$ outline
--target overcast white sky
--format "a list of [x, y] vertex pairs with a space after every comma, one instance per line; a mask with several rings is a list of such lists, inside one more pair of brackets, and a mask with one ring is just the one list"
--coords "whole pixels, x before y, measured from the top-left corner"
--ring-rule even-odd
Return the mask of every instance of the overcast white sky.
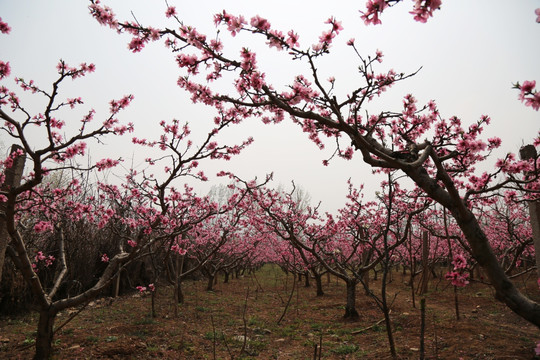
[[[383, 106], [387, 111], [400, 109], [402, 95], [412, 92], [423, 104], [432, 98], [436, 101], [443, 117], [459, 116], [465, 124], [476, 122], [483, 113], [492, 117], [492, 126], [487, 128], [486, 137], [498, 136], [503, 139], [501, 154], [518, 150], [521, 145], [531, 142], [540, 127], [540, 113], [526, 107], [517, 100], [518, 92], [510, 87], [515, 81], [540, 80], [540, 24], [536, 23], [534, 10], [540, 6], [540, 0], [445, 0], [443, 6], [427, 24], [416, 23], [408, 13], [413, 1], [407, 1], [383, 13], [383, 25], [366, 27], [360, 19], [358, 10], [363, 10], [364, 1], [202, 1], [198, 2], [169, 0], [169, 4], [176, 6], [180, 18], [212, 37], [215, 32], [212, 16], [224, 9], [233, 14], [243, 14], [247, 19], [257, 14], [268, 19], [274, 28], [284, 31], [294, 29], [300, 36], [301, 46], [309, 47], [328, 26], [323, 23], [331, 15], [342, 21], [344, 29], [333, 45], [334, 54], [320, 63], [319, 68], [324, 77], [336, 76], [339, 95], [355, 87], [355, 57], [345, 43], [353, 36], [361, 53], [369, 56], [379, 49], [385, 54], [381, 70], [393, 68], [398, 72], [412, 72], [423, 66], [419, 75], [392, 88], [375, 106]], [[211, 109], [190, 103], [189, 96], [176, 86], [179, 71], [172, 56], [160, 42], [147, 47], [142, 53], [132, 54], [126, 48], [130, 39], [100, 25], [88, 14], [88, 1], [58, 0], [39, 1], [21, 0], [1, 0], [0, 17], [12, 27], [11, 35], [0, 35], [1, 59], [11, 63], [12, 75], [4, 84], [13, 88], [13, 76], [19, 76], [48, 88], [56, 76], [55, 66], [60, 58], [73, 65], [88, 61], [96, 64], [96, 72], [80, 80], [64, 84], [61, 89], [63, 97], [82, 96], [86, 108], [94, 107], [99, 115], [106, 116], [109, 100], [131, 93], [136, 98], [128, 110], [119, 119], [135, 123], [135, 136], [152, 138], [159, 135], [159, 120], [188, 120], [198, 135], [208, 128], [214, 113]], [[195, 187], [203, 194], [218, 180], [213, 175], [220, 170], [232, 170], [247, 179], [274, 171], [274, 185], [288, 184], [293, 180], [311, 194], [314, 202], [322, 201], [322, 208], [333, 212], [343, 205], [347, 179], [351, 177], [355, 184], [366, 183], [367, 192], [377, 191], [378, 183], [357, 154], [351, 161], [336, 159], [326, 168], [321, 163], [334, 151], [330, 142], [326, 150], [319, 151], [300, 130], [288, 123], [275, 126], [264, 126], [257, 120], [228, 130], [221, 139], [230, 144], [251, 135], [256, 141], [242, 155], [229, 162], [214, 161], [200, 164], [212, 181]], [[122, 19], [132, 20], [131, 10], [141, 24], [159, 27], [175, 25], [164, 17], [165, 1], [135, 0], [102, 0]], [[92, 159], [121, 156], [125, 159], [124, 166], [140, 166], [146, 150], [130, 145], [130, 135], [123, 139], [107, 138], [104, 145], [90, 147]], [[282, 60], [284, 56], [273, 51], [258, 56], [260, 66], [279, 87], [285, 84], [304, 68]], [[238, 37], [231, 43], [233, 56], [238, 45], [261, 50], [261, 42], [250, 37]], [[43, 103], [30, 98], [26, 105], [39, 111]], [[6, 148], [10, 140], [0, 133], [0, 140]], [[121, 176], [123, 170], [119, 168], [113, 171]]]

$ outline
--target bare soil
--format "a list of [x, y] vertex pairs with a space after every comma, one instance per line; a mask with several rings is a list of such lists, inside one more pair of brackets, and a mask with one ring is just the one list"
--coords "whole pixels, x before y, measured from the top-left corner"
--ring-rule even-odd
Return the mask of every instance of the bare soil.
[[[54, 359], [327, 359], [390, 359], [390, 354], [383, 316], [373, 300], [359, 287], [357, 291], [357, 308], [361, 320], [354, 322], [344, 320], [345, 285], [333, 277], [324, 280], [324, 296], [316, 297], [314, 283], [306, 288], [303, 281], [296, 286], [288, 309], [281, 323], [276, 324], [283, 312], [292, 289], [293, 277], [285, 275], [278, 267], [267, 265], [261, 271], [224, 283], [221, 278], [212, 292], [205, 291], [206, 281], [190, 281], [183, 284], [186, 297], [185, 303], [178, 306], [178, 317], [174, 316], [174, 305], [171, 287], [158, 287], [155, 299], [156, 318], [151, 316], [151, 295], [132, 294], [114, 299], [104, 298], [93, 302], [57, 332], [54, 339]], [[454, 288], [440, 277], [431, 280], [426, 299], [425, 355], [427, 359], [534, 359], [534, 347], [540, 339], [540, 331], [513, 313], [503, 304], [496, 301], [490, 288], [480, 283], [473, 283], [458, 291], [460, 320], [456, 320], [454, 296]], [[418, 295], [414, 308], [407, 276], [395, 271], [388, 290], [390, 300], [396, 296], [392, 306], [391, 318], [399, 359], [418, 359], [420, 355], [420, 308]], [[37, 318], [36, 313], [21, 317], [0, 319], [0, 358], [13, 359], [28, 359], [32, 357]], [[538, 301], [540, 296], [534, 277], [530, 276], [517, 280], [523, 291]], [[60, 326], [78, 310], [72, 309], [59, 315], [55, 327]], [[380, 284], [372, 280], [372, 288], [376, 294]]]

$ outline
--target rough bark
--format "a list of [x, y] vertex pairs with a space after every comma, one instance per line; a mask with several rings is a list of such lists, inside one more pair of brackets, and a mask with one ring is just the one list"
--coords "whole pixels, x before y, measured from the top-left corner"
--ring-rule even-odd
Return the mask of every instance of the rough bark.
[[[22, 156], [17, 156], [14, 160], [13, 166], [5, 171], [5, 178], [4, 182], [0, 187], [0, 192], [3, 193], [8, 192], [9, 190], [19, 186], [23, 174], [25, 159], [24, 152]], [[5, 215], [7, 204], [5, 203], [0, 203], [0, 280], [2, 277], [2, 272], [4, 264], [6, 248], [10, 240], [10, 236], [7, 230]], [[19, 150], [24, 150], [19, 145], [13, 144], [9, 153], [12, 154]]]
[[[538, 277], [540, 278], [540, 200], [529, 202], [529, 207], [530, 221], [532, 229], [533, 236], [533, 240], [535, 252], [535, 257]], [[526, 160], [535, 159], [537, 156], [536, 148], [532, 145], [526, 145], [520, 149], [520, 159]]]
[[323, 296], [324, 294], [322, 283], [322, 275], [316, 272], [314, 274], [316, 285], [316, 296]]
[[422, 276], [421, 285], [419, 293], [421, 295], [425, 294], [428, 290], [429, 274], [430, 274], [429, 267], [429, 239], [428, 232], [424, 230], [422, 241], [423, 239], [422, 246]]
[[416, 183], [420, 187], [433, 199], [445, 207], [453, 216], [464, 235], [471, 250], [472, 254], [478, 263], [484, 270], [489, 280], [496, 292], [495, 297], [507, 305], [513, 311], [520, 316], [540, 328], [540, 305], [523, 295], [516, 287], [508, 277], [500, 265], [489, 243], [486, 235], [475, 216], [463, 203], [459, 195], [451, 194], [436, 183], [427, 173], [423, 168], [416, 168], [406, 172]]
[[306, 272], [304, 275], [305, 279], [304, 283], [304, 287], [310, 287], [310, 283], [309, 278], [310, 277], [309, 272]]
[[178, 304], [183, 304], [185, 300], [185, 299], [182, 287], [182, 279], [179, 279], [177, 285], [177, 292], [176, 290], [177, 296]]
[[213, 274], [209, 274], [208, 277], [208, 279], [206, 291], [213, 291], [213, 287], [215, 278], [215, 275]]
[[344, 318], [355, 321], [359, 319], [359, 315], [356, 309], [356, 281], [352, 280], [346, 280], [346, 297], [347, 299]]
[[532, 226], [534, 249], [535, 247], [535, 256], [537, 271], [537, 275], [540, 279], [540, 201], [529, 202], [530, 221]]
[[366, 296], [369, 296], [370, 294], [370, 289], [369, 285], [370, 285], [369, 271], [364, 271], [359, 274], [360, 276], [360, 280], [362, 283], [364, 288], [364, 292]]
[[51, 354], [52, 348], [52, 342], [54, 333], [53, 331], [53, 327], [56, 316], [56, 312], [51, 308], [40, 311], [35, 347], [36, 351], [34, 356], [34, 360], [44, 360], [49, 359]]

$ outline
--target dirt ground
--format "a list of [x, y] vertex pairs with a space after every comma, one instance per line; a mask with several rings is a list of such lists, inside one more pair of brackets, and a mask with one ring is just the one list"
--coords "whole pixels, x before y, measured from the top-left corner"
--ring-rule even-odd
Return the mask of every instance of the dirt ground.
[[[278, 320], [283, 313], [291, 292], [293, 281], [292, 274], [287, 276], [277, 267], [267, 265], [257, 273], [223, 283], [221, 278], [212, 292], [205, 291], [206, 281], [189, 281], [184, 283], [185, 303], [178, 306], [178, 316], [174, 317], [174, 305], [171, 288], [158, 286], [155, 301], [156, 318], [151, 317], [151, 295], [132, 294], [114, 299], [104, 298], [93, 302], [57, 332], [54, 339], [54, 359], [317, 359], [390, 359], [390, 354], [383, 316], [373, 300], [365, 295], [361, 288], [357, 288], [357, 306], [361, 320], [354, 322], [344, 320], [345, 285], [334, 277], [323, 280], [325, 296], [316, 297], [314, 284], [307, 288], [303, 282], [296, 286], [286, 313], [278, 325]], [[540, 331], [520, 318], [494, 299], [492, 290], [484, 284], [474, 283], [458, 291], [460, 320], [456, 320], [454, 296], [454, 288], [443, 278], [432, 279], [426, 298], [425, 354], [427, 359], [534, 359], [534, 347], [540, 339]], [[420, 308], [418, 295], [414, 308], [410, 288], [406, 283], [409, 278], [396, 271], [389, 286], [389, 298], [394, 299], [391, 315], [392, 325], [399, 359], [418, 359], [420, 354]], [[22, 317], [0, 319], [0, 359], [28, 359], [32, 357], [37, 315], [30, 314]], [[516, 281], [523, 291], [536, 300], [540, 300], [540, 295], [534, 278], [530, 276]], [[55, 327], [61, 326], [78, 309], [72, 309], [60, 314]], [[378, 289], [378, 284], [372, 280], [372, 289]]]

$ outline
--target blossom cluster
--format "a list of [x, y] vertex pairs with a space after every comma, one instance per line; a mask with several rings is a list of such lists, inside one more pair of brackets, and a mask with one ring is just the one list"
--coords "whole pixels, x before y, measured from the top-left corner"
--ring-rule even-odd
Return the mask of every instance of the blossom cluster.
[[532, 80], [533, 81], [524, 81], [522, 85], [518, 83], [513, 86], [521, 91], [518, 96], [519, 100], [520, 100], [527, 106], [531, 107], [537, 111], [540, 109], [540, 93], [536, 89], [536, 81]]
[[[376, 25], [381, 24], [380, 16], [384, 10], [392, 5], [392, 3], [397, 3], [403, 0], [368, 0], [366, 4], [366, 10], [361, 12], [361, 18], [367, 26], [371, 24]], [[423, 23], [427, 22], [428, 19], [433, 16], [433, 12], [441, 7], [442, 1], [440, 0], [414, 0], [413, 10], [409, 13], [414, 16], [414, 20]]]
[[136, 289], [142, 294], [146, 292], [147, 290], [151, 292], [154, 292], [155, 290], [155, 285], [152, 283], [147, 286], [149, 287], [141, 286], [137, 286]]
[[469, 279], [469, 274], [464, 272], [467, 267], [467, 262], [464, 256], [460, 254], [454, 256], [452, 263], [454, 266], [452, 271], [448, 272], [445, 276], [447, 280], [451, 281], [452, 285], [460, 287], [464, 287], [469, 284], [468, 277]]
[[39, 264], [43, 264], [46, 268], [52, 265], [55, 260], [55, 257], [51, 255], [45, 256], [42, 251], [40, 251], [35, 255], [34, 259], [35, 263], [32, 263], [32, 267], [35, 272], [38, 272], [38, 268]]

